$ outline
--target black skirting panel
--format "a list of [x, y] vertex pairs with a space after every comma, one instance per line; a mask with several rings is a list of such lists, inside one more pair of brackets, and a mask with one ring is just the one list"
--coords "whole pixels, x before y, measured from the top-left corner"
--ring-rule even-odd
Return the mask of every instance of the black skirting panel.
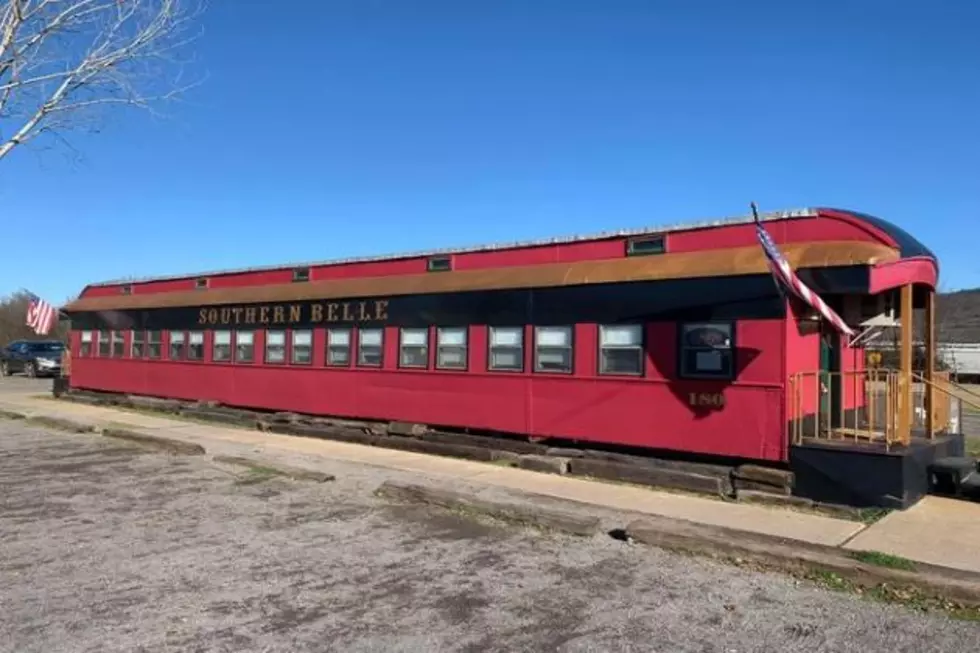
[[790, 464], [795, 476], [794, 494], [817, 501], [859, 507], [876, 507], [896, 509], [908, 508], [929, 493], [929, 465], [938, 458], [960, 456], [964, 455], [964, 439], [961, 434], [938, 436], [932, 440], [915, 436], [909, 447], [898, 447], [887, 453], [883, 445], [827, 440], [806, 442], [790, 448]]

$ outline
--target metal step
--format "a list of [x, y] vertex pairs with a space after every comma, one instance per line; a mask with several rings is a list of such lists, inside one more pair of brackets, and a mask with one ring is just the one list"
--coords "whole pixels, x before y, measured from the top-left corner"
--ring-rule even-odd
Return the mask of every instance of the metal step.
[[980, 501], [980, 472], [974, 472], [961, 480], [960, 487], [960, 494], [965, 497], [975, 501]]
[[937, 459], [929, 466], [930, 486], [930, 493], [952, 496], [959, 495], [961, 491], [961, 485], [968, 477], [977, 476], [978, 464], [976, 459], [969, 457], [947, 457]]

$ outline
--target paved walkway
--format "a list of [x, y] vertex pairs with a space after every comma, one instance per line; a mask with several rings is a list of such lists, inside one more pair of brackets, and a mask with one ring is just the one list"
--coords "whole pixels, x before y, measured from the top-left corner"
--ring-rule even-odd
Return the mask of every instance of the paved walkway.
[[260, 455], [266, 459], [313, 469], [332, 461], [375, 466], [581, 502], [603, 508], [666, 517], [819, 544], [885, 552], [923, 562], [980, 572], [980, 509], [980, 505], [929, 497], [908, 511], [892, 514], [870, 527], [855, 522], [781, 508], [725, 502], [707, 498], [533, 472], [475, 462], [360, 445], [201, 424], [122, 410], [61, 402], [32, 395], [0, 395], [0, 408], [29, 414], [61, 417], [98, 425], [126, 425], [150, 433], [200, 444], [212, 455]]

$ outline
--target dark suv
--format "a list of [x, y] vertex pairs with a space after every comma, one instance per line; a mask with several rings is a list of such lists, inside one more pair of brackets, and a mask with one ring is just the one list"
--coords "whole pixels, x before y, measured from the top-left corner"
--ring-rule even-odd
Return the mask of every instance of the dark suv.
[[0, 351], [0, 375], [9, 376], [16, 372], [23, 372], [27, 377], [44, 376], [56, 376], [60, 373], [62, 356], [64, 344], [58, 340], [46, 341], [34, 341], [18, 340], [10, 343]]

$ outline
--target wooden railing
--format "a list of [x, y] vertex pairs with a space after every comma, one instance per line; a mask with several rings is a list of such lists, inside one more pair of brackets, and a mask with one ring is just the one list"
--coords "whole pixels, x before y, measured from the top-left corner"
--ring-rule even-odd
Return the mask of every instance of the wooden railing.
[[[873, 369], [853, 372], [804, 372], [791, 375], [789, 385], [789, 418], [792, 442], [798, 444], [807, 438], [864, 441], [882, 441], [888, 446], [907, 443], [909, 435], [899, 433], [899, 374], [891, 370]], [[840, 388], [839, 392], [834, 391], [835, 386]], [[837, 394], [839, 401], [832, 399]]]
[[[791, 440], [796, 445], [807, 439], [876, 442], [883, 443], [887, 448], [909, 444], [913, 433], [928, 437], [958, 430], [959, 405], [963, 402], [980, 404], [980, 395], [950, 381], [948, 373], [936, 372], [930, 384], [918, 373], [904, 379], [899, 371], [891, 369], [871, 369], [857, 372], [805, 372], [791, 375], [788, 386], [789, 400], [788, 414]], [[926, 390], [934, 387], [931, 429], [926, 413]], [[910, 398], [909, 419], [903, 423], [902, 412], [905, 395]], [[907, 396], [905, 383], [910, 384]]]

